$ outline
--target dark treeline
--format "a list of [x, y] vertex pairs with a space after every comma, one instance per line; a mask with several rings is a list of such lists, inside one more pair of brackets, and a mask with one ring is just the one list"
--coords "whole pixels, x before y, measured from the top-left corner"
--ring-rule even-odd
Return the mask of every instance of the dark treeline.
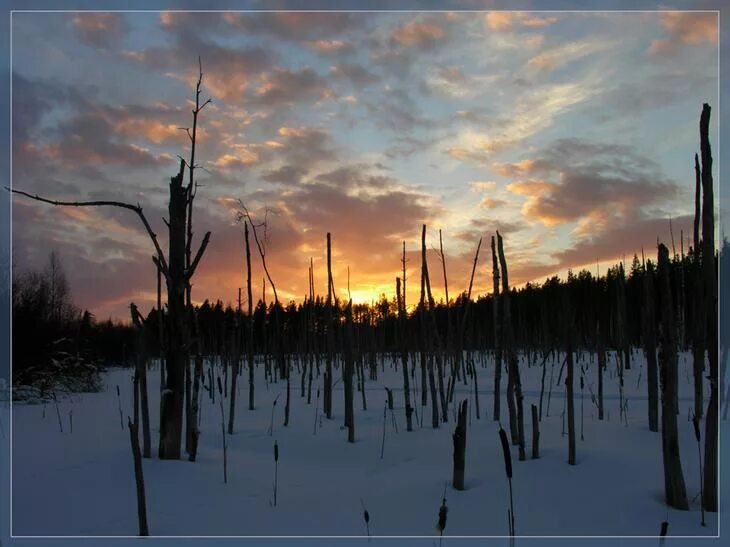
[[[656, 262], [635, 256], [628, 271], [619, 263], [599, 277], [587, 270], [570, 272], [564, 281], [553, 275], [542, 283], [528, 283], [520, 289], [511, 288], [512, 313], [511, 318], [515, 347], [534, 351], [555, 347], [562, 335], [562, 303], [565, 295], [572, 304], [575, 316], [573, 341], [577, 349], [595, 350], [600, 334], [604, 348], [628, 352], [629, 347], [642, 347], [642, 310], [647, 299], [644, 288], [646, 274], [656, 275]], [[55, 351], [68, 351], [85, 355], [87, 359], [109, 365], [125, 363], [132, 358], [133, 334], [131, 326], [122, 322], [98, 321], [87, 311], [81, 313], [73, 304], [60, 260], [53, 253], [45, 269], [39, 272], [25, 272], [13, 278], [13, 361], [15, 382], [27, 379], [22, 373], [30, 367], [43, 368]], [[271, 352], [275, 313], [279, 312], [282, 350], [287, 354], [320, 353], [326, 351], [329, 320], [326, 298], [317, 296], [298, 303], [290, 302], [286, 305], [258, 301], [253, 312], [253, 351], [257, 356]], [[374, 304], [353, 304], [352, 312], [357, 348], [365, 352], [395, 352], [405, 348], [411, 351], [418, 351], [418, 308], [414, 307], [404, 319], [407, 336], [401, 336], [396, 297], [383, 296]], [[247, 317], [244, 306], [240, 309], [218, 302], [212, 304], [207, 301], [195, 308], [199, 329], [199, 339], [204, 356], [230, 353], [233, 341], [246, 349], [247, 337], [242, 335]], [[690, 350], [693, 307], [691, 279], [697, 274], [698, 265], [691, 247], [685, 256], [675, 255], [671, 263], [672, 300], [675, 304], [677, 335], [681, 350]], [[491, 350], [495, 348], [494, 300], [491, 294], [471, 300], [462, 348], [466, 350]], [[467, 303], [466, 292], [446, 304], [443, 300], [435, 304], [434, 314], [441, 339], [448, 344], [455, 338], [451, 317], [462, 317]], [[158, 311], [152, 308], [144, 321], [145, 343], [148, 355], [159, 355]], [[334, 337], [337, 348], [341, 349], [347, 302], [333, 299]], [[659, 325], [661, 298], [658, 286], [654, 282], [655, 327]], [[727, 263], [729, 243], [724, 241], [720, 257]]]
[[81, 312], [73, 303], [62, 262], [56, 253], [52, 252], [45, 267], [38, 271], [13, 272], [12, 285], [12, 342], [13, 380], [15, 384], [35, 385], [40, 389], [41, 395], [47, 395], [46, 390], [64, 388], [71, 390], [94, 390], [100, 386], [98, 373], [104, 365], [127, 362], [132, 353], [132, 328], [119, 322], [97, 321], [89, 311]]
[[[574, 343], [577, 349], [595, 349], [599, 332], [606, 349], [626, 351], [631, 347], [642, 347], [642, 309], [647, 298], [644, 287], [646, 274], [656, 276], [656, 261], [635, 256], [628, 271], [619, 263], [600, 277], [584, 269], [577, 273], [569, 272], [566, 280], [553, 276], [540, 283], [528, 283], [520, 289], [511, 288], [512, 311], [511, 318], [515, 346], [527, 351], [554, 347], [562, 335], [562, 302], [566, 296], [574, 311]], [[286, 305], [258, 301], [253, 311], [253, 350], [257, 356], [271, 351], [274, 323], [277, 312], [281, 331], [279, 338], [284, 353], [295, 354], [326, 351], [329, 320], [326, 298], [317, 296], [299, 303], [291, 301]], [[352, 304], [352, 316], [356, 331], [356, 343], [360, 351], [395, 352], [405, 348], [411, 351], [418, 351], [418, 306], [409, 311], [405, 319], [406, 331], [413, 336], [401, 337], [396, 297], [382, 296], [375, 304]], [[207, 301], [195, 307], [201, 346], [205, 355], [220, 355], [229, 352], [233, 341], [241, 333], [247, 318], [245, 311], [219, 301], [214, 304]], [[692, 289], [689, 282], [699, 269], [690, 248], [688, 255], [674, 257], [671, 263], [672, 300], [676, 309], [677, 336], [682, 350], [690, 349], [690, 336], [686, 333], [692, 322]], [[470, 311], [467, 316], [463, 349], [480, 350], [496, 348], [492, 294], [470, 300]], [[463, 316], [467, 303], [466, 292], [447, 304], [443, 300], [435, 304], [434, 314], [441, 339], [447, 344], [454, 341], [452, 318]], [[336, 347], [341, 348], [347, 303], [335, 298], [332, 304]], [[157, 310], [152, 309], [145, 322], [149, 354], [156, 354], [158, 341]], [[658, 286], [654, 285], [655, 328], [659, 325], [661, 298]], [[237, 343], [246, 344], [246, 337], [241, 337]], [[723, 250], [729, 247], [725, 241]]]

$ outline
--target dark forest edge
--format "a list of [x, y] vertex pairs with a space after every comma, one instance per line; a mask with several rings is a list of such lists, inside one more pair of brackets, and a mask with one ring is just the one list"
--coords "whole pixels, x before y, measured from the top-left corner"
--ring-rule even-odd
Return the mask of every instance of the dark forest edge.
[[[52, 252], [44, 269], [13, 272], [12, 293], [13, 385], [34, 386], [50, 397], [48, 389], [82, 391], [93, 391], [100, 388], [91, 370], [114, 366], [134, 367], [135, 328], [131, 323], [98, 319], [88, 310], [81, 311], [72, 301], [61, 258]], [[521, 288], [511, 288], [514, 344], [524, 352], [536, 353], [554, 347], [559, 335], [562, 295], [574, 304], [576, 350], [595, 351], [600, 338], [605, 349], [619, 351], [642, 347], [642, 310], [647, 297], [644, 292], [646, 272], [656, 273], [656, 262], [635, 256], [627, 273], [620, 262], [599, 277], [585, 269], [575, 273], [569, 270], [567, 280], [553, 276], [540, 283], [527, 283]], [[269, 338], [264, 331], [271, 329], [277, 309], [280, 316], [284, 354], [305, 353], [307, 341], [318, 352], [325, 352], [328, 320], [326, 297], [316, 296], [299, 303], [291, 301], [285, 305], [259, 300], [253, 307], [253, 354], [264, 355], [271, 351]], [[419, 350], [417, 337], [399, 337], [398, 301], [383, 294], [375, 304], [352, 304], [352, 315], [358, 352], [394, 353], [405, 348], [410, 352]], [[441, 339], [450, 340], [450, 316], [461, 317], [469, 301], [470, 311], [465, 328], [464, 351], [491, 351], [495, 350], [494, 299], [491, 294], [467, 300], [465, 291], [447, 304], [442, 300], [436, 303], [434, 311]], [[246, 324], [245, 300], [240, 308], [218, 301], [213, 303], [207, 300], [194, 308], [200, 330], [200, 342], [203, 356], [224, 355], [233, 335]], [[696, 274], [698, 266], [691, 247], [685, 256], [675, 255], [671, 262], [672, 301], [684, 304], [677, 306], [677, 334], [680, 351], [691, 351], [692, 287], [686, 281]], [[166, 315], [153, 308], [146, 315], [143, 325], [144, 352], [153, 357], [160, 353], [159, 322]], [[730, 243], [725, 239], [718, 255], [720, 271], [730, 272]], [[335, 297], [332, 304], [336, 325], [344, 325], [347, 303]], [[627, 308], [625, 329], [618, 329], [619, 297], [623, 289]], [[418, 310], [416, 305], [404, 318], [408, 332], [417, 330]], [[660, 326], [660, 296], [655, 294], [655, 326]], [[341, 348], [342, 329], [334, 329], [337, 346]], [[595, 328], [597, 324], [605, 325], [599, 334]], [[725, 336], [728, 326], [721, 325]]]

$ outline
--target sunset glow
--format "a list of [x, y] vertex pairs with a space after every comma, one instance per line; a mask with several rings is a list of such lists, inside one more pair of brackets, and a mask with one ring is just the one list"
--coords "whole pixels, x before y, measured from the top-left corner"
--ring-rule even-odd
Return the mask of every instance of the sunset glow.
[[[198, 56], [202, 58], [204, 96], [214, 100], [201, 114], [197, 155], [201, 165], [193, 222], [196, 243], [210, 229], [211, 243], [194, 279], [193, 300], [235, 302], [245, 282], [243, 227], [234, 220], [240, 199], [260, 222], [269, 208], [267, 261], [281, 301], [300, 300], [308, 293], [308, 265], [313, 260], [316, 293], [326, 295], [326, 232], [332, 233], [334, 280], [337, 298], [347, 299], [347, 268], [353, 301], [367, 303], [395, 295], [395, 278], [401, 275], [402, 241], [406, 242], [408, 305], [420, 296], [420, 225], [427, 224], [431, 284], [437, 301], [444, 296], [437, 232], [442, 230], [451, 299], [466, 290], [478, 239], [483, 237], [473, 294], [491, 293], [490, 235], [503, 233], [513, 286], [585, 266], [593, 271], [669, 240], [669, 218], [677, 241], [683, 236], [686, 253], [692, 225], [694, 180], [693, 157], [698, 145], [697, 121], [703, 102], [718, 105], [718, 17], [711, 12], [601, 13], [482, 12], [478, 13], [146, 13], [13, 13], [13, 187], [59, 199], [117, 199], [140, 204], [166, 248], [167, 186], [189, 144], [184, 128], [189, 125]], [[127, 318], [131, 300], [146, 312], [155, 302], [156, 275], [151, 244], [135, 215], [123, 210], [54, 208], [27, 200], [13, 200], [13, 260], [17, 268], [41, 268], [52, 248], [60, 252], [75, 302], [100, 317]], [[254, 299], [262, 298], [264, 273], [254, 253]], [[712, 118], [710, 138], [717, 142], [717, 117]], [[266, 301], [274, 299], [267, 281]]]

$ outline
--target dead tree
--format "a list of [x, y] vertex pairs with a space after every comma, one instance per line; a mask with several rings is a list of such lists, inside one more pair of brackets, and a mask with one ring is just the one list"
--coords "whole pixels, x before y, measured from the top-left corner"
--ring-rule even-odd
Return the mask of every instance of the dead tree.
[[137, 508], [139, 528], [139, 536], [149, 536], [147, 517], [145, 491], [142, 462], [139, 446], [137, 426], [128, 418], [128, 426], [130, 434], [130, 439], [133, 456], [134, 466], [137, 501]]
[[[463, 362], [464, 342], [466, 326], [469, 320], [470, 305], [472, 301], [471, 297], [475, 272], [478, 261], [480, 248], [482, 243], [482, 238], [479, 238], [473, 262], [463, 313], [459, 320], [457, 346], [458, 356], [457, 367], [459, 362]], [[475, 404], [476, 418], [480, 419], [480, 411], [478, 393], [478, 379], [476, 367], [471, 367], [472, 377], [473, 375]], [[464, 377], [466, 381], [466, 373], [464, 370]]]
[[345, 416], [345, 424], [348, 430], [348, 442], [352, 443], [355, 442], [354, 405], [353, 378], [354, 359], [353, 350], [354, 339], [353, 332], [352, 301], [350, 300], [346, 309], [345, 337], [343, 350], [344, 356], [344, 382]]
[[[237, 222], [247, 221], [251, 227], [262, 264], [266, 278], [271, 286], [274, 297], [274, 353], [279, 374], [279, 377], [287, 379], [287, 394], [285, 408], [285, 419], [284, 426], [288, 425], [290, 406], [290, 367], [289, 362], [285, 359], [282, 346], [280, 318], [280, 310], [281, 308], [276, 287], [269, 270], [266, 260], [266, 255], [268, 239], [268, 215], [270, 211], [267, 207], [264, 214], [264, 220], [258, 224], [254, 223], [249, 210], [241, 200], [239, 200], [239, 210], [237, 214]], [[260, 239], [257, 228], [263, 228], [263, 233]], [[246, 230], [244, 227], [244, 234]]]
[[539, 425], [538, 410], [536, 405], [532, 404], [531, 406], [532, 420], [532, 459], [539, 459]]
[[642, 308], [642, 324], [644, 351], [646, 356], [648, 400], [648, 408], [649, 430], [655, 432], [659, 432], [658, 419], [658, 384], [656, 350], [656, 338], [655, 327], [656, 323], [655, 312], [653, 270], [650, 262], [648, 266], [644, 268], [643, 284], [644, 300]]
[[[200, 99], [203, 74], [201, 61], [199, 56], [199, 77], [196, 84], [195, 97], [195, 105], [192, 111], [192, 128], [183, 128], [186, 132], [191, 143], [190, 158], [187, 164], [189, 176], [187, 188], [187, 211], [185, 257], [185, 268], [189, 269], [191, 264], [193, 235], [192, 226], [193, 204], [197, 191], [198, 186], [194, 174], [198, 166], [195, 162], [197, 135], [198, 117], [200, 113], [212, 100], [208, 99], [201, 104]], [[188, 332], [188, 356], [185, 363], [185, 405], [186, 427], [186, 452], [190, 453], [190, 447], [194, 426], [198, 417], [192, 414], [190, 361], [189, 355], [194, 346], [196, 355], [200, 353], [199, 337], [197, 332], [192, 337]], [[192, 316], [195, 312], [192, 306], [191, 297], [192, 284], [188, 278], [185, 290], [185, 303], [188, 315]], [[189, 316], [188, 321], [189, 328], [195, 324]]]
[[575, 422], [574, 399], [574, 362], [572, 338], [573, 320], [572, 310], [566, 299], [564, 307], [565, 311], [567, 328], [566, 333], [566, 365], [567, 363], [565, 383], [566, 387], [567, 409], [568, 429], [568, 462], [571, 466], [576, 464], [575, 438]]
[[464, 490], [466, 442], [467, 426], [466, 421], [468, 400], [464, 399], [459, 406], [456, 429], [453, 434], [453, 472], [452, 485], [455, 490]]
[[698, 155], [695, 153], [694, 162], [696, 183], [695, 194], [694, 241], [694, 252], [693, 256], [694, 262], [692, 270], [692, 290], [697, 297], [693, 300], [692, 306], [693, 324], [692, 334], [694, 397], [694, 414], [700, 418], [704, 416], [703, 393], [703, 374], [705, 367], [705, 345], [706, 339], [705, 310], [704, 293], [702, 267], [703, 242], [700, 238], [699, 228], [702, 214], [701, 204], [702, 180], [702, 172], [700, 167]]
[[255, 410], [254, 397], [255, 392], [254, 377], [255, 365], [254, 361], [253, 332], [253, 306], [252, 287], [251, 260], [248, 225], [248, 220], [244, 224], [244, 230], [246, 254], [247, 286], [247, 301], [248, 311], [246, 320], [248, 369], [249, 397], [249, 410]]
[[326, 325], [327, 339], [326, 366], [324, 380], [324, 408], [327, 419], [332, 419], [332, 397], [333, 377], [332, 364], [334, 348], [334, 330], [335, 324], [333, 314], [333, 281], [331, 267], [331, 235], [328, 231], [326, 238], [327, 244], [327, 261], [328, 293], [326, 302], [327, 316], [327, 327]]
[[[149, 410], [147, 380], [147, 359], [144, 353], [143, 342], [143, 327], [144, 321], [135, 304], [131, 302], [130, 307], [132, 321], [135, 328], [136, 362], [135, 375], [135, 379], [138, 386], [141, 402], [141, 409], [143, 436], [143, 458], [150, 458], [151, 437], [149, 419]], [[135, 404], [135, 417], [137, 411]], [[134, 424], [137, 425], [136, 419]]]
[[707, 336], [707, 350], [709, 365], [710, 396], [705, 423], [705, 454], [703, 498], [703, 506], [706, 511], [716, 512], [718, 508], [718, 400], [719, 380], [718, 373], [717, 288], [714, 235], [714, 200], [711, 145], [709, 139], [709, 125], [711, 109], [705, 102], [700, 119], [700, 148], [702, 167], [703, 210], [702, 217], [702, 273], [704, 293], [703, 303]]
[[658, 267], [661, 302], [661, 347], [659, 356], [662, 394], [662, 447], [664, 468], [665, 500], [669, 506], [683, 510], [688, 510], [688, 504], [680, 457], [677, 424], [677, 416], [676, 397], [678, 380], [676, 334], [674, 323], [674, 311], [671, 294], [669, 252], [661, 243], [658, 248]]
[[[510, 297], [507, 264], [504, 253], [502, 237], [497, 230], [497, 245], [501, 269], [502, 285], [503, 323], [502, 329], [503, 343], [508, 363], [508, 407], [510, 407], [510, 426], [513, 437], [513, 444], [519, 444], [519, 459], [522, 461], [526, 459], [525, 451], [524, 428], [523, 399], [517, 354], [513, 346], [513, 332], [511, 320]], [[516, 422], [514, 418], [515, 413], [514, 408], [516, 403]]]
[[598, 408], [598, 420], [604, 420], [604, 399], [603, 395], [604, 389], [604, 379], [603, 377], [606, 366], [606, 354], [600, 327], [600, 319], [596, 326], [597, 349], [598, 381], [598, 400], [597, 404]]
[[494, 331], [494, 350], [495, 360], [494, 383], [493, 421], [500, 421], [500, 390], [502, 361], [500, 320], [499, 305], [500, 302], [499, 269], [494, 236], [491, 237], [492, 260], [493, 282], [492, 307]]
[[401, 282], [400, 278], [396, 278], [396, 287], [398, 314], [398, 328], [400, 336], [401, 358], [401, 365], [403, 377], [403, 385], [407, 431], [412, 431], [412, 418], [413, 408], [411, 405], [409, 380], [408, 371], [408, 355], [406, 343], [406, 322], [404, 306], [405, 297], [401, 295]]
[[161, 411], [159, 454], [160, 459], [180, 459], [184, 396], [184, 373], [187, 357], [188, 336], [189, 332], [185, 303], [185, 288], [192, 278], [209, 242], [210, 232], [206, 233], [196, 254], [189, 267], [185, 267], [187, 189], [182, 183], [185, 165], [185, 161], [181, 159], [179, 173], [171, 179], [170, 186], [169, 213], [170, 219], [168, 223], [169, 239], [168, 261], [158, 242], [157, 237], [144, 215], [141, 206], [117, 201], [108, 201], [104, 200], [75, 202], [53, 200], [13, 189], [13, 193], [56, 206], [90, 207], [107, 206], [120, 208], [132, 211], [138, 215], [155, 248], [154, 262], [160, 269], [166, 280], [168, 292], [166, 367], [167, 371]]

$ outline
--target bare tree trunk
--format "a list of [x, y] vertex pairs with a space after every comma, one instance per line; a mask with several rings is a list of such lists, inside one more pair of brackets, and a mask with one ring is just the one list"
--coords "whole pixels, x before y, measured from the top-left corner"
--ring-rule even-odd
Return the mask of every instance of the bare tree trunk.
[[331, 266], [331, 235], [328, 231], [327, 236], [327, 259], [328, 281], [327, 312], [327, 346], [326, 369], [324, 380], [324, 408], [327, 419], [332, 419], [332, 362], [334, 347], [334, 340], [333, 335], [334, 323], [332, 305], [333, 292]]
[[[497, 245], [502, 275], [503, 331], [504, 348], [506, 352], [508, 364], [508, 407], [510, 407], [510, 428], [513, 435], [513, 443], [516, 438], [519, 449], [519, 460], [525, 460], [524, 422], [523, 409], [523, 399], [518, 362], [518, 357], [513, 346], [513, 332], [511, 320], [510, 294], [507, 265], [503, 247], [503, 239], [497, 230]], [[517, 407], [515, 421], [513, 408], [515, 403]]]
[[539, 425], [538, 410], [535, 404], [531, 404], [532, 420], [532, 458], [535, 459], [539, 458]]
[[644, 335], [644, 349], [646, 357], [647, 369], [648, 408], [649, 430], [655, 432], [659, 432], [658, 419], [658, 385], [656, 351], [656, 337], [655, 328], [656, 320], [655, 315], [654, 292], [653, 272], [651, 268], [645, 268], [643, 284], [644, 286], [644, 304], [642, 308], [642, 319]]
[[248, 400], [249, 404], [249, 410], [255, 410], [255, 385], [254, 381], [255, 365], [254, 361], [253, 314], [252, 280], [251, 267], [251, 260], [248, 225], [248, 220], [246, 220], [244, 226], [246, 254], [247, 284], [247, 304], [248, 310], [246, 322], [247, 338], [247, 343], [249, 394]]
[[401, 365], [403, 377], [403, 387], [407, 428], [408, 433], [412, 431], [412, 417], [413, 409], [411, 405], [410, 391], [408, 371], [408, 354], [406, 344], [406, 325], [405, 318], [404, 299], [401, 295], [401, 282], [400, 278], [396, 278], [396, 286], [398, 313], [398, 320], [400, 336], [401, 356]]
[[465, 464], [466, 442], [467, 426], [466, 421], [468, 400], [464, 399], [459, 406], [457, 424], [453, 436], [453, 472], [452, 485], [454, 489], [461, 491], [465, 489]]
[[197, 456], [198, 441], [200, 434], [198, 423], [200, 417], [199, 412], [201, 412], [199, 405], [199, 400], [200, 388], [203, 372], [203, 357], [199, 352], [195, 357], [193, 376], [193, 389], [191, 399], [191, 415], [196, 419], [192, 425], [192, 432], [189, 455], [189, 461], [195, 461]]
[[139, 446], [137, 426], [128, 419], [128, 426], [130, 433], [130, 439], [133, 456], [137, 499], [137, 508], [139, 528], [139, 536], [148, 536], [149, 532], [147, 518], [145, 492], [142, 462]]
[[169, 209], [169, 249], [168, 288], [167, 369], [165, 389], [163, 395], [159, 452], [160, 459], [179, 459], [181, 454], [181, 442], [184, 396], [184, 373], [187, 360], [188, 327], [186, 319], [185, 294], [187, 283], [185, 273], [186, 219], [187, 191], [182, 184], [184, 164], [181, 160], [179, 175], [171, 178]]
[[500, 390], [502, 361], [501, 344], [501, 335], [499, 305], [500, 300], [499, 273], [499, 269], [494, 236], [492, 236], [491, 241], [493, 272], [493, 285], [492, 304], [494, 331], [495, 350], [494, 393], [493, 421], [500, 421]]
[[603, 376], [606, 365], [606, 355], [600, 328], [600, 322], [597, 327], [598, 330], [597, 335], [597, 352], [598, 374], [598, 420], [604, 420], [604, 405], [603, 388], [604, 381]]
[[662, 392], [662, 447], [664, 468], [665, 496], [666, 503], [672, 507], [684, 510], [689, 509], [680, 458], [677, 424], [676, 396], [678, 379], [677, 362], [677, 354], [670, 280], [668, 250], [664, 245], [660, 244], [658, 250], [658, 257], [659, 277], [662, 311], [661, 348], [659, 357], [661, 368]]
[[[575, 437], [575, 423], [574, 400], [574, 361], [571, 336], [570, 330], [572, 321], [569, 325], [569, 330], [567, 336], [567, 361], [566, 384], [567, 409], [568, 429], [568, 462], [571, 466], [576, 464]], [[572, 312], [568, 313], [572, 318]]]
[[354, 341], [353, 330], [352, 307], [352, 302], [350, 301], [346, 309], [346, 316], [344, 348], [344, 388], [345, 410], [345, 420], [348, 431], [348, 442], [355, 443], [354, 403], [353, 382], [353, 372], [354, 364], [353, 347]]
[[695, 169], [696, 181], [695, 204], [694, 233], [694, 262], [692, 270], [692, 290], [698, 297], [694, 299], [692, 306], [694, 323], [693, 330], [693, 367], [694, 389], [694, 415], [700, 418], [704, 415], [703, 400], [703, 374], [705, 367], [705, 339], [706, 335], [705, 314], [705, 300], [699, 296], [704, 294], [702, 266], [703, 241], [699, 239], [699, 228], [701, 216], [701, 210], [700, 206], [702, 178], [698, 155], [695, 153]]
[[709, 104], [704, 104], [700, 122], [703, 200], [702, 233], [703, 240], [702, 265], [704, 292], [704, 301], [705, 323], [707, 331], [707, 351], [709, 364], [710, 400], [708, 405], [705, 426], [705, 455], [703, 497], [703, 506], [705, 510], [714, 512], [718, 511], [718, 402], [719, 378], [718, 374], [717, 289], [714, 236], [714, 202], [711, 147], [709, 140], [709, 123], [711, 110]]

